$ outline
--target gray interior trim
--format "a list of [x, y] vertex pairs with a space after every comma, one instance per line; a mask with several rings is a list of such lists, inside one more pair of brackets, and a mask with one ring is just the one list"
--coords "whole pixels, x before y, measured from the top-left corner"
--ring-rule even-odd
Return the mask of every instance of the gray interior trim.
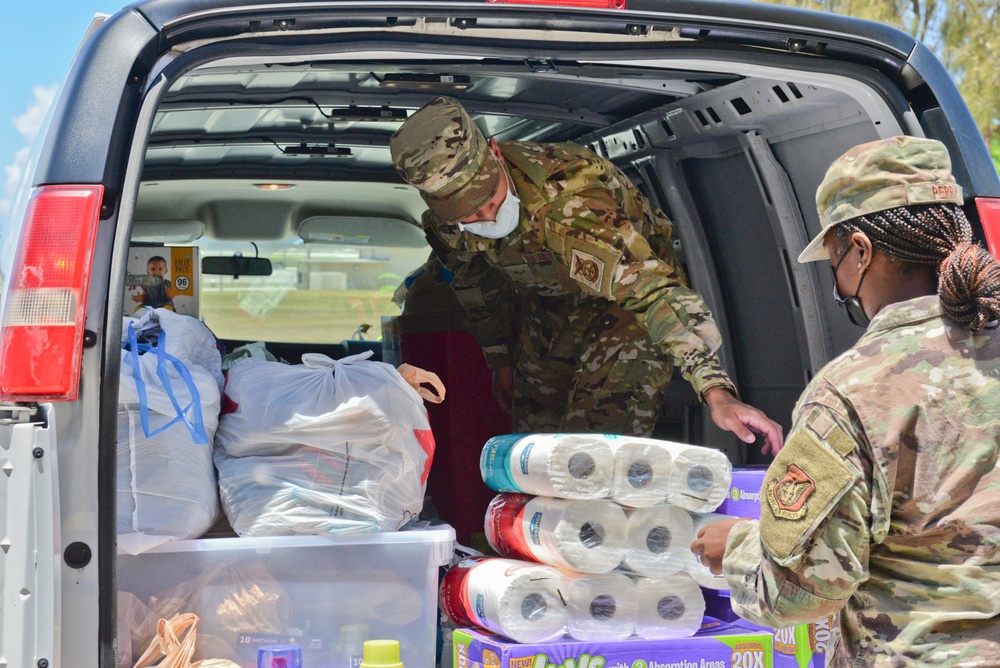
[[[763, 201], [773, 228], [777, 250], [782, 253], [785, 266], [789, 299], [796, 314], [795, 323], [801, 349], [806, 353], [811, 371], [815, 374], [832, 356], [832, 345], [820, 307], [817, 293], [821, 288], [812, 264], [802, 265], [797, 260], [798, 255], [809, 241], [796, 196], [786, 172], [776, 159], [767, 142], [759, 132], [749, 132], [738, 135], [757, 179]], [[808, 382], [808, 377], [804, 375], [803, 382]]]

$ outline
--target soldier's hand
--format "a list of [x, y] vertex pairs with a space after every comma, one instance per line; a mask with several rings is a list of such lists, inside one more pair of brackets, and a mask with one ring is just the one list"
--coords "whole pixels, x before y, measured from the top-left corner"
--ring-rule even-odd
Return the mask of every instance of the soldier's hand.
[[764, 437], [765, 441], [762, 447], [762, 454], [777, 455], [783, 445], [783, 432], [780, 425], [767, 417], [763, 412], [738, 400], [726, 388], [713, 388], [705, 392], [704, 399], [710, 408], [713, 421], [719, 428], [732, 432], [744, 442], [753, 443], [755, 439], [755, 433]]
[[696, 538], [690, 547], [692, 552], [700, 558], [702, 564], [710, 569], [713, 574], [718, 575], [722, 574], [722, 564], [729, 532], [736, 523], [742, 521], [742, 518], [734, 518], [711, 523], [700, 530]]
[[494, 399], [500, 408], [507, 414], [511, 414], [511, 410], [513, 395], [513, 367], [509, 366], [496, 368], [493, 373], [492, 390]]

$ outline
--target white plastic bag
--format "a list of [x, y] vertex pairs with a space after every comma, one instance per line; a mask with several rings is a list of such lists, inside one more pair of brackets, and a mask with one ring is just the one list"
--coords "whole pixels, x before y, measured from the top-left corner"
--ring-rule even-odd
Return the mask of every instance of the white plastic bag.
[[211, 445], [217, 427], [222, 385], [221, 357], [212, 334], [199, 320], [163, 309], [147, 309], [123, 321], [117, 440], [118, 497], [117, 526], [119, 547], [134, 555], [168, 540], [201, 536], [214, 522], [218, 509]]
[[331, 534], [397, 529], [419, 513], [434, 446], [426, 411], [418, 393], [389, 364], [367, 361], [370, 351], [336, 361], [322, 355], [303, 355], [303, 365], [287, 365], [250, 358], [231, 368], [226, 387], [227, 403], [235, 409], [222, 417], [217, 435], [215, 457], [223, 506], [235, 531], [241, 535]]

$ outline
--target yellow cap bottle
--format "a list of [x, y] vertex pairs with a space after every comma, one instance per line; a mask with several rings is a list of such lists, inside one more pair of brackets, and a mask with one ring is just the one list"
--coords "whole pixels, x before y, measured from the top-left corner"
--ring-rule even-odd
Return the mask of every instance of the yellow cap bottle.
[[381, 639], [365, 641], [363, 647], [363, 660], [359, 668], [403, 668], [403, 664], [400, 660], [400, 652], [399, 641], [395, 640]]

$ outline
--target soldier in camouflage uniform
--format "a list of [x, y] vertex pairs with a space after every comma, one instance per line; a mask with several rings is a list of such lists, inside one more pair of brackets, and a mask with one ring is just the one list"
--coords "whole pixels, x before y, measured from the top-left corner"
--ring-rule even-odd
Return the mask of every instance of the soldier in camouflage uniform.
[[952, 177], [946, 148], [937, 141], [903, 136], [857, 146], [833, 163], [816, 193], [823, 230], [800, 255], [801, 262], [827, 259], [834, 270], [835, 295], [853, 294], [857, 320], [872, 319], [859, 343], [823, 368], [800, 397], [787, 443], [768, 470], [761, 494], [761, 520], [719, 522], [700, 532], [691, 549], [731, 584], [733, 610], [754, 622], [781, 627], [841, 612], [841, 640], [828, 666], [1000, 666], [1000, 343], [1000, 264], [972, 240], [971, 229], [961, 209], [962, 192]]
[[392, 137], [390, 148], [398, 173], [420, 191], [429, 208], [422, 222], [430, 244], [454, 276], [451, 284], [467, 313], [467, 326], [483, 347], [488, 366], [493, 369], [498, 400], [512, 408], [514, 432], [596, 432], [649, 435], [653, 429], [661, 399], [676, 364], [711, 410], [716, 423], [752, 443], [752, 430], [765, 434], [765, 450], [781, 448], [781, 429], [761, 412], [736, 400], [734, 387], [716, 355], [722, 338], [701, 296], [690, 290], [670, 244], [671, 223], [615, 166], [579, 145], [488, 141], [458, 102], [441, 96], [414, 113]]

